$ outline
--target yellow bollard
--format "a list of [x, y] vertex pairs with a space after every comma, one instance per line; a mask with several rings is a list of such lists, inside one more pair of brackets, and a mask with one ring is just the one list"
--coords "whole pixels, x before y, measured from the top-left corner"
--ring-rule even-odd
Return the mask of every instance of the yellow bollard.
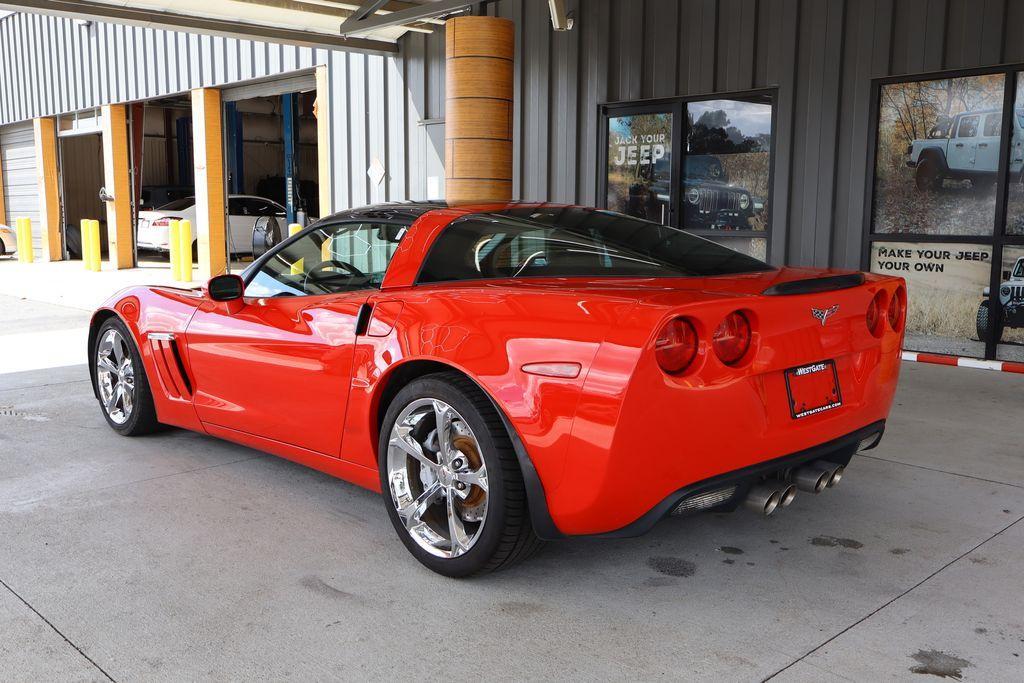
[[89, 270], [96, 272], [100, 272], [102, 268], [101, 262], [102, 254], [100, 236], [100, 225], [98, 220], [93, 219], [88, 222], [88, 232], [90, 244], [90, 257]]
[[173, 281], [178, 281], [181, 279], [180, 258], [180, 225], [179, 221], [175, 219], [170, 221], [169, 230], [169, 237], [168, 241], [170, 253], [170, 263]]
[[26, 263], [34, 263], [34, 254], [32, 242], [32, 230], [31, 219], [27, 217], [23, 217], [16, 220], [16, 224], [19, 261]]
[[188, 283], [192, 282], [192, 272], [193, 268], [192, 257], [192, 228], [190, 220], [181, 220], [179, 227], [179, 268], [182, 281]]
[[[304, 265], [304, 258], [300, 258], [291, 265], [291, 275], [300, 275], [305, 272]], [[289, 236], [293, 236], [302, 230], [302, 226], [300, 224], [295, 223], [288, 225]]]
[[90, 223], [89, 219], [81, 219], [80, 224], [80, 231], [81, 253], [83, 266], [87, 270], [91, 270], [91, 252]]

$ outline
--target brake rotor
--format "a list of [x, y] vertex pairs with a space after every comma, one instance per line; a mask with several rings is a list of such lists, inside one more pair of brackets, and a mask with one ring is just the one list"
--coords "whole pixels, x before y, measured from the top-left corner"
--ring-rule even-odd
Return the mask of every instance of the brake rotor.
[[[471, 470], [477, 470], [482, 466], [483, 462], [475, 442], [471, 437], [459, 435], [452, 438], [452, 444], [455, 449], [459, 451], [466, 460]], [[469, 496], [460, 503], [464, 512], [468, 512], [485, 501], [486, 496], [483, 490], [476, 486], [472, 486]]]

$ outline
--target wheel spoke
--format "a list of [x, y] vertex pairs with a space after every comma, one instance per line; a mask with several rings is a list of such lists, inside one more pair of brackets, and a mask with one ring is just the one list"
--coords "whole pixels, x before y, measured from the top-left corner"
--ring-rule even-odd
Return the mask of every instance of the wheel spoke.
[[442, 460], [446, 464], [451, 461], [452, 451], [451, 441], [452, 415], [452, 411], [451, 407], [440, 401], [433, 401], [433, 407], [435, 416], [438, 442]]
[[116, 364], [119, 368], [125, 357], [124, 349], [119, 335], [115, 334], [111, 340], [111, 350], [116, 361]]
[[131, 388], [126, 386], [124, 383], [119, 383], [119, 387], [121, 391], [121, 404], [125, 417], [131, 413], [133, 404], [133, 398]]
[[100, 369], [110, 373], [117, 374], [117, 366], [112, 362], [108, 356], [104, 355], [98, 355], [97, 360], [97, 365]]
[[431, 468], [435, 468], [439, 465], [425, 454], [421, 445], [412, 437], [410, 428], [405, 426], [396, 426], [395, 432], [390, 441], [390, 445], [398, 448], [424, 465]]
[[462, 519], [459, 516], [454, 503], [454, 496], [449, 495], [447, 499], [447, 513], [451, 545], [450, 550], [453, 557], [463, 554], [469, 547], [471, 539], [467, 535]]
[[121, 384], [119, 383], [114, 386], [110, 394], [106, 399], [104, 406], [108, 412], [112, 411], [120, 398], [123, 391]]
[[420, 494], [415, 500], [404, 507], [398, 509], [397, 511], [406, 528], [411, 528], [421, 521], [422, 516], [442, 490], [441, 484], [435, 482]]
[[488, 479], [485, 466], [482, 466], [476, 470], [464, 472], [455, 472], [455, 479], [467, 485], [466, 489], [459, 494], [464, 498], [468, 496], [470, 492], [469, 487], [473, 486], [477, 486], [486, 493], [489, 491], [488, 486]]

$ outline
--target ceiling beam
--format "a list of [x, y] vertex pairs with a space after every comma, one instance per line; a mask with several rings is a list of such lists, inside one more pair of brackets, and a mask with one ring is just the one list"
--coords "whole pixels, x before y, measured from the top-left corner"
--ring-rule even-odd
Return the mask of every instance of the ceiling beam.
[[388, 0], [365, 0], [361, 5], [348, 16], [341, 26], [342, 34], [345, 30], [345, 26], [351, 24], [361, 21], [374, 14], [385, 5], [388, 3]]
[[385, 14], [371, 16], [356, 22], [344, 22], [341, 31], [343, 36], [361, 34], [380, 29], [424, 20], [473, 6], [478, 2], [463, 0], [437, 0], [437, 1]]
[[375, 53], [398, 53], [398, 47], [395, 43], [364, 38], [351, 38], [324, 33], [212, 18], [154, 10], [140, 9], [84, 0], [21, 0], [17, 3], [0, 1], [0, 8], [18, 12], [27, 11], [89, 20], [104, 21], [154, 28], [204, 33], [228, 37], [259, 40], [311, 47], [338, 49]]

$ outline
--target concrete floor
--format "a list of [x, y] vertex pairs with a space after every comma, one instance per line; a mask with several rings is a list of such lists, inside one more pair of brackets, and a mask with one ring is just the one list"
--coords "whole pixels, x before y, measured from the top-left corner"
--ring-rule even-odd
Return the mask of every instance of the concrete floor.
[[[701, 679], [805, 681], [900, 679], [925, 680], [916, 673], [984, 681], [1024, 681], [1024, 376], [907, 363], [887, 435], [873, 455], [856, 457], [839, 487], [817, 497], [801, 494], [790, 508], [766, 520], [744, 512], [667, 521], [641, 539], [573, 540], [549, 544], [533, 561], [506, 572], [463, 582], [440, 578], [416, 564], [396, 539], [377, 495], [256, 451], [179, 430], [137, 440], [119, 437], [107, 427], [91, 394], [85, 368], [54, 356], [46, 369], [0, 373], [0, 681], [46, 680], [431, 679]], [[82, 329], [87, 313], [0, 297], [0, 358], [17, 335]]]

